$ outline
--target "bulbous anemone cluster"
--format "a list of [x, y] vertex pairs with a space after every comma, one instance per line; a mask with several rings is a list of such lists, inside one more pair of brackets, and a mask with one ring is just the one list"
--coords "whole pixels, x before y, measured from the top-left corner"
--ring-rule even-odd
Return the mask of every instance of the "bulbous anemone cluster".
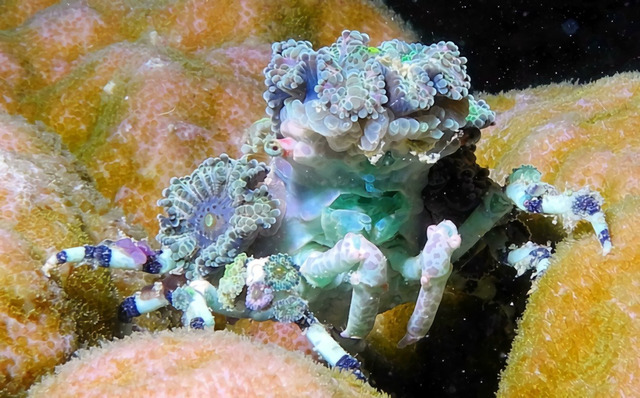
[[203, 162], [191, 175], [172, 179], [169, 187], [163, 191], [163, 198], [157, 204], [165, 208], [167, 216], [159, 216], [160, 231], [156, 238], [161, 244], [170, 248], [175, 261], [182, 262], [186, 265], [195, 264], [199, 272], [206, 274], [209, 268], [222, 266], [233, 261], [234, 257], [247, 249], [259, 234], [264, 233], [274, 227], [280, 214], [279, 201], [272, 197], [263, 181], [269, 170], [264, 163], [242, 157], [236, 161], [223, 154], [218, 158], [210, 158]]
[[384, 42], [380, 47], [368, 47], [369, 36], [356, 31], [345, 31], [333, 45], [314, 51], [309, 42], [290, 40], [274, 44], [272, 59], [265, 71], [267, 89], [264, 96], [274, 132], [301, 140], [310, 134], [319, 134], [325, 137], [330, 148], [337, 152], [352, 150], [363, 152], [372, 160], [391, 149], [405, 153], [416, 148], [416, 141], [422, 152], [430, 150], [439, 139], [451, 137], [451, 133], [468, 126], [481, 128], [493, 122], [494, 115], [483, 101], [476, 101], [469, 94], [470, 83], [466, 71], [466, 58], [460, 56], [457, 46], [450, 42], [441, 42], [427, 46], [417, 43], [409, 44], [399, 40]]

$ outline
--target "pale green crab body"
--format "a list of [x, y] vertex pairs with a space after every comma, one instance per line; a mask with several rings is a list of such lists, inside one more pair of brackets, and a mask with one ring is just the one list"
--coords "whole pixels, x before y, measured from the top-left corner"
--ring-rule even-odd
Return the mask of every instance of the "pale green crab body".
[[[285, 155], [274, 159], [271, 164], [272, 170], [268, 182], [271, 192], [286, 206], [280, 228], [276, 234], [263, 239], [254, 245], [254, 256], [276, 251], [290, 254], [308, 283], [303, 285], [301, 295], [309, 300], [311, 309], [320, 319], [337, 327], [344, 326], [350, 303], [351, 282], [358, 278], [359, 273], [376, 272], [375, 285], [367, 287], [367, 301], [380, 300], [375, 314], [405, 302], [416, 300], [422, 269], [415, 261], [408, 261], [419, 254], [426, 239], [424, 208], [421, 193], [428, 180], [428, 167], [410, 155], [395, 159], [390, 153], [375, 166], [364, 156], [343, 158], [335, 153], [325, 153], [320, 156], [293, 159], [292, 150], [284, 150]], [[359, 269], [360, 261], [335, 267], [324, 267], [321, 271], [312, 270], [310, 258], [316, 257], [343, 242], [347, 235], [350, 242], [367, 251], [367, 256], [380, 258], [371, 271]], [[344, 334], [350, 337], [365, 337], [373, 320], [367, 319], [355, 329], [360, 335]]]
[[[123, 322], [169, 304], [183, 312], [183, 323], [190, 328], [213, 328], [215, 315], [297, 323], [328, 364], [359, 374], [359, 363], [334, 341], [317, 317], [341, 330], [342, 337], [363, 338], [371, 331], [377, 314], [404, 302], [416, 302], [400, 348], [425, 337], [434, 319], [453, 263], [515, 207], [525, 212], [561, 215], [568, 227], [583, 219], [592, 223], [605, 254], [612, 248], [600, 195], [587, 189], [562, 192], [541, 181], [540, 173], [528, 166], [513, 171], [506, 190], [494, 183], [479, 196], [458, 226], [447, 219], [455, 200], [423, 197], [433, 165], [459, 151], [469, 149], [495, 117], [487, 104], [471, 97], [465, 59], [451, 41], [425, 45], [394, 40], [370, 48], [367, 34], [345, 31], [335, 44], [315, 51], [309, 42], [290, 40], [274, 44], [272, 60], [264, 71], [268, 119], [256, 122], [249, 130], [243, 156], [236, 160], [224, 154], [204, 161], [191, 175], [172, 179], [158, 204], [164, 209], [157, 238], [162, 250], [152, 250], [146, 242], [127, 239], [62, 250], [49, 257], [42, 269], [45, 274], [65, 263], [129, 269], [164, 275], [163, 279], [124, 300], [119, 312]], [[550, 247], [531, 243], [512, 249], [505, 261], [521, 273], [534, 268], [539, 275], [549, 265]], [[465, 164], [454, 162], [446, 174], [462, 173]], [[435, 221], [426, 216], [437, 209], [441, 216]]]

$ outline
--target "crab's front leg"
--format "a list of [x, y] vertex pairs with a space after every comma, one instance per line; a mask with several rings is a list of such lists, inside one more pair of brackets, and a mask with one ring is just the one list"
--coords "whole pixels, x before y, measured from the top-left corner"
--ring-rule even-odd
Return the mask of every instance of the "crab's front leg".
[[592, 191], [587, 188], [583, 188], [577, 191], [568, 191], [561, 193], [553, 186], [541, 181], [541, 173], [532, 166], [523, 166], [514, 170], [508, 179], [508, 184], [505, 190], [506, 195], [512, 200], [519, 209], [531, 213], [539, 213], [549, 215], [559, 215], [569, 222], [569, 227], [578, 221], [585, 220], [591, 223], [602, 246], [604, 255], [608, 254], [612, 247], [608, 227], [602, 210], [603, 198], [598, 192]]
[[363, 338], [370, 332], [373, 327], [378, 310], [381, 294], [387, 286], [387, 259], [378, 247], [359, 234], [353, 233], [347, 233], [335, 246], [324, 252], [317, 251], [310, 254], [300, 267], [300, 272], [313, 287], [322, 287], [328, 285], [339, 275], [350, 271], [357, 266], [356, 270], [351, 273], [350, 282], [353, 286], [352, 297], [346, 329], [340, 334], [344, 337], [353, 338]]
[[461, 239], [455, 226], [451, 221], [445, 220], [438, 224], [429, 226], [427, 230], [427, 242], [422, 252], [417, 256], [408, 260], [405, 266], [407, 271], [410, 266], [420, 267], [420, 279], [421, 287], [414, 310], [408, 322], [406, 335], [398, 342], [398, 347], [402, 348], [417, 341], [425, 336], [432, 324], [443, 295], [444, 289], [452, 269], [451, 262], [451, 256], [454, 250], [460, 246]]
[[163, 274], [175, 268], [176, 264], [169, 249], [165, 250], [153, 251], [145, 241], [136, 241], [127, 238], [116, 241], [105, 241], [96, 246], [88, 245], [66, 249], [56, 253], [49, 258], [41, 269], [45, 276], [50, 277], [50, 272], [59, 266], [67, 263], [76, 266], [88, 264], [94, 267], [117, 268], [131, 270], [137, 270], [153, 274]]

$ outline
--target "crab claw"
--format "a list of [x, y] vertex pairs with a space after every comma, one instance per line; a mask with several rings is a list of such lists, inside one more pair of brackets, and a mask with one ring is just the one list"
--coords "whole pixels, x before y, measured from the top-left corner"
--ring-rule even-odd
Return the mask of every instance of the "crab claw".
[[612, 244], [607, 223], [602, 208], [604, 201], [602, 197], [598, 192], [585, 188], [578, 190], [568, 190], [562, 193], [552, 185], [541, 181], [542, 174], [534, 167], [529, 165], [514, 169], [508, 179], [508, 184], [505, 190], [506, 194], [520, 210], [530, 213], [539, 213], [545, 215], [557, 215], [562, 216], [566, 229], [572, 229], [578, 221], [583, 220], [590, 222], [602, 247], [603, 256], [611, 252]]

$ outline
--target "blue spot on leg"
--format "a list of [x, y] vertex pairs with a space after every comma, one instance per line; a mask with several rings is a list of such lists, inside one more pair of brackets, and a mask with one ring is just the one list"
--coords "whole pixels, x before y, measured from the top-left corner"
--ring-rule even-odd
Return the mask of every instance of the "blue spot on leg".
[[598, 234], [598, 238], [600, 242], [600, 243], [604, 245], [605, 242], [610, 241], [610, 236], [609, 231], [608, 229], [604, 229]]
[[67, 262], [67, 254], [65, 251], [61, 251], [56, 254], [56, 260], [58, 264], [63, 264]]
[[572, 204], [572, 210], [574, 214], [581, 216], [590, 216], [595, 214], [601, 210], [600, 206], [597, 200], [593, 196], [587, 195], [583, 195], [575, 198], [574, 202]]
[[336, 362], [335, 367], [341, 370], [347, 370], [353, 373], [358, 379], [366, 381], [366, 378], [360, 369], [361, 366], [359, 361], [350, 355], [346, 354]]
[[104, 267], [109, 267], [111, 260], [111, 249], [104, 245], [96, 246], [93, 252], [93, 258], [97, 260], [99, 266]]
[[195, 317], [190, 321], [190, 325], [189, 325], [191, 329], [200, 329], [200, 330], [204, 329], [204, 322], [203, 318], [199, 317]]
[[524, 206], [527, 211], [531, 213], [541, 213], [542, 211], [542, 200], [538, 197], [533, 197], [530, 199], [523, 202]]
[[141, 315], [137, 308], [136, 302], [135, 300], [135, 296], [128, 296], [120, 305], [118, 311], [118, 317], [121, 322], [127, 323], [131, 322], [131, 319]]

